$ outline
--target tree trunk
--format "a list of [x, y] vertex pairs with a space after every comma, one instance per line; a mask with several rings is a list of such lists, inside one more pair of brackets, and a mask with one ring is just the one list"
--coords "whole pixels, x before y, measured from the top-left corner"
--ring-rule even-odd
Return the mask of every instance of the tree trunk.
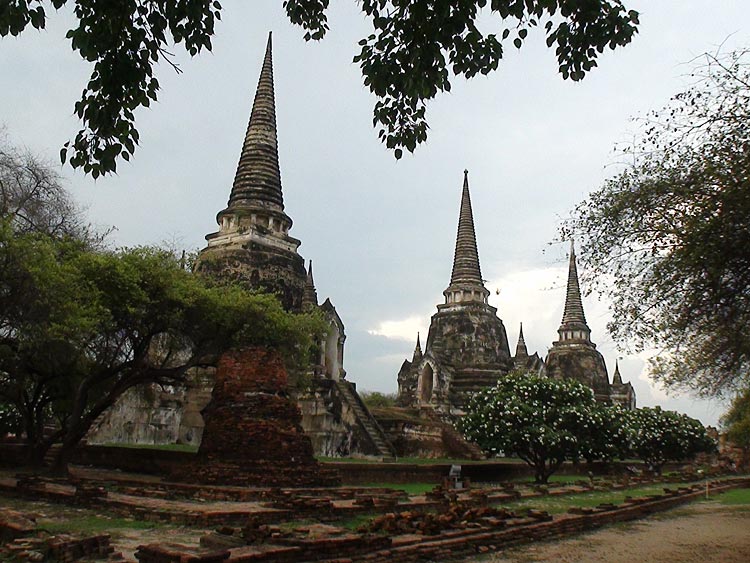
[[34, 468], [41, 468], [44, 463], [44, 459], [49, 447], [42, 443], [27, 443], [27, 461], [30, 466]]
[[538, 462], [535, 466], [535, 484], [547, 484], [550, 473], [547, 470], [546, 465], [544, 461]]
[[57, 475], [64, 476], [69, 475], [69, 464], [73, 456], [75, 449], [86, 434], [91, 424], [85, 424], [85, 420], [80, 423], [66, 432], [54, 461], [52, 472]]

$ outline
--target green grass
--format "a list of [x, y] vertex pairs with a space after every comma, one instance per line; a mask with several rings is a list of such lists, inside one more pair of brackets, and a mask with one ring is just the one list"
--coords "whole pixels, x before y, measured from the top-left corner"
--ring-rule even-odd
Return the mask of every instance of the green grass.
[[140, 521], [131, 519], [110, 517], [102, 514], [95, 514], [70, 518], [49, 520], [45, 519], [40, 519], [38, 523], [39, 528], [47, 531], [51, 533], [88, 533], [115, 532], [118, 530], [144, 530], [164, 527], [160, 523]]
[[416, 483], [405, 483], [401, 484], [391, 483], [370, 483], [362, 485], [360, 487], [369, 488], [386, 488], [396, 490], [402, 490], [411, 495], [419, 495], [431, 490], [435, 487], [437, 483], [422, 483], [418, 482]]
[[750, 489], [734, 489], [721, 494], [718, 498], [722, 504], [729, 505], [750, 505]]
[[114, 536], [129, 530], [160, 530], [164, 529], [165, 534], [169, 534], [168, 528], [175, 529], [174, 525], [169, 523], [140, 521], [132, 518], [114, 516], [88, 508], [78, 507], [43, 501], [35, 501], [19, 498], [0, 496], [0, 506], [9, 508], [30, 515], [36, 520], [38, 529], [46, 531], [52, 534], [65, 533], [86, 535], [87, 534], [110, 533]]
[[[548, 480], [549, 483], [571, 484], [582, 480], [589, 481], [588, 475], [551, 475]], [[535, 484], [533, 476], [524, 476], [511, 479], [512, 482], [516, 483], [531, 484]]]
[[363, 458], [335, 457], [320, 456], [316, 456], [316, 460], [320, 462], [341, 462], [350, 463], [373, 464], [382, 464], [383, 462], [376, 460]]
[[[459, 465], [478, 464], [484, 464], [504, 462], [517, 463], [524, 463], [515, 458], [499, 458], [487, 460], [454, 459], [450, 458], [427, 458], [405, 457], [396, 459], [395, 463], [400, 464], [429, 465], [448, 465], [455, 464]], [[322, 462], [340, 462], [351, 463], [374, 464], [382, 465], [392, 463], [383, 461], [363, 458], [335, 457], [317, 456], [316, 459]]]
[[355, 531], [359, 527], [364, 524], [369, 522], [373, 519], [374, 515], [372, 514], [360, 514], [344, 520], [340, 521], [338, 525], [348, 530]]
[[112, 447], [136, 449], [144, 449], [157, 450], [176, 451], [194, 453], [198, 451], [198, 446], [186, 444], [144, 444], [122, 443], [107, 443], [103, 446]]
[[572, 507], [594, 507], [603, 503], [621, 504], [627, 496], [643, 496], [659, 494], [663, 494], [663, 490], [666, 484], [658, 484], [617, 491], [599, 491], [570, 495], [537, 497], [503, 504], [512, 510], [531, 508], [539, 510], [545, 510], [551, 513], [563, 513]]

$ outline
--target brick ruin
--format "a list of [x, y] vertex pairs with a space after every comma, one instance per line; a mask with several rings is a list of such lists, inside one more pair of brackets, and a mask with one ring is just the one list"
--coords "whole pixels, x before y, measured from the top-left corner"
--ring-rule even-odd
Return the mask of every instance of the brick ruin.
[[[366, 561], [370, 562], [444, 560], [501, 550], [510, 546], [553, 539], [616, 523], [637, 519], [705, 497], [707, 489], [712, 496], [734, 488], [750, 487], [748, 477], [708, 478], [697, 482], [695, 474], [674, 474], [667, 478], [633, 477], [587, 479], [572, 484], [528, 485], [509, 482], [460, 490], [439, 486], [424, 494], [408, 495], [402, 491], [372, 488], [296, 489], [250, 487], [202, 486], [165, 482], [148, 482], [126, 474], [103, 474], [90, 470], [77, 476], [74, 483], [47, 478], [27, 480], [0, 477], [0, 494], [96, 509], [100, 512], [133, 516], [138, 519], [194, 528], [194, 540], [174, 544], [167, 539], [153, 543], [142, 543], [133, 554], [140, 563], [178, 563], [248, 562]], [[26, 561], [69, 561], [118, 558], [107, 534], [74, 536], [63, 534], [52, 535], [41, 533], [33, 519], [20, 512], [0, 509], [0, 559], [10, 555]], [[566, 514], [551, 514], [539, 508], [517, 506], [516, 502], [563, 495], [572, 496], [593, 491], [618, 491], [658, 483], [668, 484], [661, 493], [644, 496], [622, 496], [623, 501], [578, 508], [574, 502]], [[343, 524], [356, 516], [363, 520], [356, 530]], [[94, 496], [79, 491], [96, 491]]]
[[210, 402], [203, 411], [205, 427], [201, 444], [194, 461], [176, 471], [172, 476], [182, 481], [209, 484], [256, 486], [317, 486], [338, 484], [338, 476], [330, 470], [323, 470], [315, 459], [311, 442], [302, 430], [300, 409], [288, 396], [288, 376], [279, 352], [264, 348], [249, 348], [227, 352], [222, 355], [219, 361]]

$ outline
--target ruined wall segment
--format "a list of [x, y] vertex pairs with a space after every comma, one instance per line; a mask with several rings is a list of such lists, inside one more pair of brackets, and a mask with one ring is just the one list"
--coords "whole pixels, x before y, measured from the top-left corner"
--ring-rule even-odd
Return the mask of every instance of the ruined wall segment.
[[229, 351], [222, 355], [217, 368], [216, 379], [209, 404], [203, 411], [205, 429], [195, 462], [176, 471], [173, 477], [183, 481], [211, 484], [255, 486], [309, 486], [338, 484], [338, 476], [322, 468], [314, 458], [312, 444], [301, 428], [302, 417], [298, 405], [288, 397], [288, 377], [280, 355], [274, 350], [258, 347]]

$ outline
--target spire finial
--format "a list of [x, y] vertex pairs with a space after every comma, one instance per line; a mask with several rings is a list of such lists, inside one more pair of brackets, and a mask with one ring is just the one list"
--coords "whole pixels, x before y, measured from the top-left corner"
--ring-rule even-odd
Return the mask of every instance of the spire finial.
[[302, 303], [303, 309], [317, 307], [318, 305], [318, 299], [313, 277], [312, 260], [309, 260], [309, 264], [302, 298]]
[[412, 361], [412, 363], [415, 363], [422, 359], [422, 351], [420, 341], [420, 334], [418, 331], [416, 345], [414, 351]]
[[279, 165], [273, 73], [272, 48], [272, 33], [269, 32], [266, 50], [248, 125], [229, 201], [228, 207], [252, 207], [258, 205], [280, 211], [284, 209]]
[[615, 370], [613, 376], [613, 385], [623, 385], [623, 383], [621, 375], [619, 369], [619, 364], [618, 359], [616, 359], [616, 363]]
[[523, 326], [521, 321], [520, 326], [519, 335], [515, 355], [516, 358], [523, 357], [528, 357], [528, 352], [524, 337], [523, 330]]
[[577, 270], [574, 241], [571, 239], [566, 297], [562, 322], [558, 331], [562, 340], [573, 339], [582, 339], [588, 341], [590, 337], [590, 329], [586, 323], [582, 302]]
[[469, 190], [468, 177], [468, 170], [465, 170], [456, 242], [451, 280], [451, 285], [458, 283], [470, 283], [483, 285], [478, 255], [472, 208]]

